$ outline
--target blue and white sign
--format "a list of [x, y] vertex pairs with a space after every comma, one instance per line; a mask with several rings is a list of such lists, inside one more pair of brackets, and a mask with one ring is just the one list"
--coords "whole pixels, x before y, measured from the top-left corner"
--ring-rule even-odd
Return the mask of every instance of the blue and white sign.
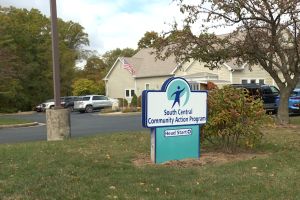
[[184, 125], [198, 125], [206, 123], [207, 117], [207, 108], [206, 104], [207, 100], [207, 91], [191, 91], [190, 87], [188, 83], [185, 79], [179, 78], [171, 78], [166, 81], [162, 87], [161, 91], [154, 91], [148, 90], [144, 91], [142, 96], [143, 102], [142, 117], [143, 115], [143, 126], [148, 128]]
[[179, 160], [189, 158], [200, 158], [200, 128], [202, 124], [206, 123], [207, 117], [207, 91], [191, 91], [189, 84], [184, 78], [171, 78], [166, 80], [160, 91], [149, 90], [143, 91], [142, 98], [143, 102], [142, 115], [143, 126], [146, 127], [151, 128], [151, 160], [156, 163], [161, 163], [172, 160]]

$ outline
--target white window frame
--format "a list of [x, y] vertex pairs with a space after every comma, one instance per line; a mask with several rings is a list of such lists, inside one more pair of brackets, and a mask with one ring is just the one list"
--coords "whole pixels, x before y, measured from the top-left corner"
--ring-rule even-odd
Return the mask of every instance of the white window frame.
[[[145, 83], [145, 90], [146, 90], [150, 90], [150, 83]], [[149, 86], [148, 89], [147, 88], [147, 84]]]
[[[135, 93], [135, 89], [133, 88], [126, 88], [125, 91], [125, 95], [124, 93], [125, 98], [132, 98], [131, 92], [134, 91], [134, 95]], [[129, 92], [129, 96], [126, 95], [126, 91], [128, 90]]]
[[242, 80], [247, 80], [247, 83], [250, 84], [251, 82], [251, 80], [255, 80], [255, 83], [259, 84], [259, 80], [263, 80], [265, 85], [266, 83], [265, 82], [265, 78], [240, 78], [240, 84], [242, 84]]
[[241, 79], [240, 83], [243, 84], [243, 81], [247, 81], [245, 82], [248, 83], [248, 79]]

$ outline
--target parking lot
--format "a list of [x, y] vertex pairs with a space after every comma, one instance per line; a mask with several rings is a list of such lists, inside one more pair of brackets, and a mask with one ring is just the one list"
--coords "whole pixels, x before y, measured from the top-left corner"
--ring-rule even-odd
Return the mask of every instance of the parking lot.
[[[71, 118], [71, 132], [72, 138], [92, 135], [109, 133], [116, 132], [141, 131], [145, 131], [141, 124], [141, 113], [129, 114], [102, 114], [98, 112], [90, 113], [84, 113], [72, 112], [70, 116]], [[9, 117], [28, 120], [37, 122], [41, 123], [37, 126], [32, 127], [14, 128], [6, 128], [0, 129], [0, 143], [14, 143], [18, 142], [31, 141], [46, 140], [47, 136], [46, 125], [45, 126], [46, 117], [45, 113], [31, 113], [33, 114], [19, 115], [10, 115]]]

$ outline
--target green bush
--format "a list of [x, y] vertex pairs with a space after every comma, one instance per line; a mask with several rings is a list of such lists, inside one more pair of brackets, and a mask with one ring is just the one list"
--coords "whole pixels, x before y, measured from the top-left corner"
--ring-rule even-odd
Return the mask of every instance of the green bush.
[[130, 106], [133, 107], [137, 107], [137, 98], [136, 94], [134, 94], [131, 101]]
[[228, 152], [233, 152], [240, 148], [251, 148], [260, 142], [262, 135], [260, 128], [263, 124], [268, 122], [268, 117], [265, 112], [261, 99], [255, 99], [251, 96], [250, 96], [246, 90], [236, 89], [226, 85], [224, 88], [210, 90], [208, 96], [208, 121], [203, 130], [203, 138], [209, 141]]
[[128, 105], [128, 101], [126, 99], [122, 98], [118, 98], [119, 103], [119, 107], [127, 107]]
[[142, 96], [140, 95], [137, 100], [137, 107], [142, 107]]

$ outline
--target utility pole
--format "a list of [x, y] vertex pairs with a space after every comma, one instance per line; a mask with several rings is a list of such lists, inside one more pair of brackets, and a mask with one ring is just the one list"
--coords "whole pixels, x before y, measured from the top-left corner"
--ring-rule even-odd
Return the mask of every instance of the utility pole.
[[54, 96], [55, 106], [56, 108], [61, 107], [60, 96], [60, 75], [59, 56], [58, 40], [57, 23], [57, 17], [56, 0], [50, 0], [51, 23], [51, 27], [52, 47], [52, 54], [53, 68], [53, 72], [54, 92]]
[[51, 24], [52, 48], [53, 73], [54, 97], [55, 104], [54, 109], [47, 109], [46, 112], [47, 134], [47, 141], [63, 140], [71, 137], [70, 118], [70, 113], [69, 109], [64, 109], [61, 107], [60, 94], [60, 76], [59, 55], [58, 40], [57, 21], [57, 17], [56, 0], [50, 0]]

